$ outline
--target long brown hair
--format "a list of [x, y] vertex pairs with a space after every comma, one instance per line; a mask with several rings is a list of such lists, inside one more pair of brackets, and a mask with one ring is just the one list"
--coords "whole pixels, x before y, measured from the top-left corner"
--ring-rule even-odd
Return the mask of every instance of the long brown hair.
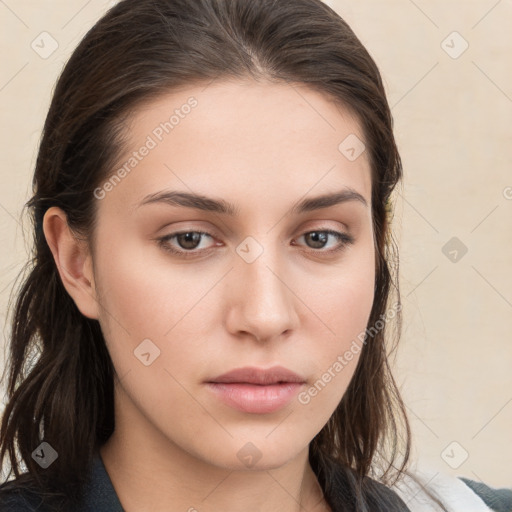
[[[334, 460], [345, 469], [347, 491], [353, 499], [353, 509], [391, 511], [394, 506], [379, 495], [371, 475], [390, 485], [406, 467], [410, 448], [410, 433], [405, 408], [387, 362], [397, 344], [401, 325], [400, 307], [396, 309], [394, 333], [389, 331], [390, 322], [380, 329], [372, 329], [389, 310], [392, 294], [399, 305], [398, 256], [389, 225], [389, 199], [403, 172], [394, 138], [392, 118], [379, 71], [366, 49], [343, 19], [320, 0], [122, 0], [90, 29], [70, 58], [57, 82], [41, 139], [33, 181], [33, 197], [27, 202], [34, 228], [33, 256], [22, 272], [24, 278], [16, 294], [8, 359], [8, 398], [0, 429], [0, 462], [8, 455], [17, 479], [23, 462], [33, 483], [49, 494], [71, 500], [78, 496], [95, 452], [109, 437], [114, 430], [113, 367], [98, 322], [82, 315], [64, 288], [42, 229], [42, 218], [49, 207], [58, 206], [66, 212], [69, 225], [78, 235], [91, 242], [96, 220], [95, 188], [108, 178], [123, 146], [123, 120], [142, 103], [183, 86], [226, 78], [250, 78], [307, 85], [355, 114], [362, 125], [372, 173], [372, 205], [376, 258], [375, 298], [357, 369], [344, 396], [331, 418], [310, 444], [310, 461], [325, 490], [334, 487], [330, 465]], [[45, 439], [58, 453], [58, 459], [43, 471], [30, 454]]]

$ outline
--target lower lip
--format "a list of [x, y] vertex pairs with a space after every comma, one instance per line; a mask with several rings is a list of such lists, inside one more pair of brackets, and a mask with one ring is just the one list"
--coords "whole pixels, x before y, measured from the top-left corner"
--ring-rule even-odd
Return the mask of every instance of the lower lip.
[[303, 384], [299, 383], [284, 383], [268, 385], [258, 385], [246, 383], [220, 383], [208, 382], [207, 385], [224, 403], [232, 407], [247, 413], [270, 413], [279, 410], [289, 403], [296, 395]]

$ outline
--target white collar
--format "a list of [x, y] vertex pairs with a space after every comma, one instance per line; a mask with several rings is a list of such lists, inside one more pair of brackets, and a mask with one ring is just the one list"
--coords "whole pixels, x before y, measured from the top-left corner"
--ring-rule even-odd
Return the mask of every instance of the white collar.
[[426, 494], [424, 486], [440, 500], [449, 512], [493, 512], [476, 493], [459, 478], [443, 472], [432, 466], [422, 462], [421, 466], [417, 463], [410, 465], [408, 472], [420, 481], [421, 486], [412, 478], [406, 474], [396, 483], [391, 487], [402, 499], [412, 512], [432, 512], [441, 510], [437, 504]]

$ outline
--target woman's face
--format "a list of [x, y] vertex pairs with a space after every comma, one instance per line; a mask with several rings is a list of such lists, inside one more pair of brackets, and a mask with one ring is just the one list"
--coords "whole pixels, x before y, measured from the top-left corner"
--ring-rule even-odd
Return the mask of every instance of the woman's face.
[[[217, 82], [174, 92], [135, 110], [128, 128], [129, 141], [112, 179], [96, 188], [98, 224], [96, 229], [93, 280], [98, 318], [117, 374], [116, 421], [157, 450], [177, 450], [217, 466], [236, 469], [254, 465], [262, 469], [283, 465], [304, 450], [329, 419], [344, 394], [355, 369], [374, 298], [375, 262], [371, 204], [371, 173], [360, 125], [347, 113], [305, 86], [248, 82]], [[266, 369], [279, 365], [297, 374], [304, 383], [258, 385], [238, 377], [237, 384], [207, 384], [230, 370], [248, 367]], [[339, 193], [338, 201], [311, 199]], [[349, 188], [354, 194], [341, 200]]]

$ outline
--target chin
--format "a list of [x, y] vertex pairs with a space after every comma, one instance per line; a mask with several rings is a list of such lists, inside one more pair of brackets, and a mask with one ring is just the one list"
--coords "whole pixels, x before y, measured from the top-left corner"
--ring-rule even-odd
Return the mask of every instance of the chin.
[[212, 464], [227, 470], [238, 471], [261, 471], [277, 469], [286, 465], [299, 455], [302, 450], [308, 449], [308, 445], [304, 446], [298, 439], [294, 444], [293, 439], [288, 438], [287, 440], [277, 437], [271, 441], [263, 436], [253, 436], [251, 441], [247, 438], [240, 440], [232, 440], [224, 445], [222, 449], [222, 453], [210, 453], [208, 458]]

